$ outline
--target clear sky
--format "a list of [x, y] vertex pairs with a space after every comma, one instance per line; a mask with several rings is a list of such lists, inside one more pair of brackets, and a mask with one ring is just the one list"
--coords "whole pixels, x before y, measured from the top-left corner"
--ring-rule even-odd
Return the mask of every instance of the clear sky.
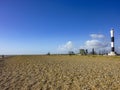
[[120, 47], [120, 0], [0, 0], [0, 54], [41, 54], [49, 52], [54, 53], [62, 53], [66, 52], [70, 50], [76, 51], [81, 48], [98, 48], [96, 49], [111, 48], [109, 47], [110, 37], [110, 29], [113, 28], [115, 29], [115, 37], [116, 35], [115, 41], [116, 41], [115, 45], [117, 49], [117, 51]]

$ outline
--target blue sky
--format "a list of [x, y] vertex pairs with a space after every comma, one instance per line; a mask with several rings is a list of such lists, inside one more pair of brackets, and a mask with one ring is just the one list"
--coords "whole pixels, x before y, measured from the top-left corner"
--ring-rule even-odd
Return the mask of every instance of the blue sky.
[[[115, 29], [115, 36], [116, 34], [115, 42], [116, 48], [119, 48], [120, 44], [119, 33], [120, 35], [120, 1], [118, 0], [0, 0], [0, 54], [40, 54], [49, 52], [54, 53], [62, 53], [66, 52], [70, 50], [76, 51], [80, 48], [85, 48], [86, 45], [89, 46], [88, 40], [91, 43], [98, 43], [96, 44], [92, 45], [96, 47], [95, 45], [99, 46], [100, 45], [99, 49], [105, 48], [109, 48], [109, 45], [105, 47], [102, 47], [101, 43], [104, 42], [109, 43], [110, 41], [110, 29], [113, 28]], [[105, 37], [91, 37], [91, 34], [99, 35], [103, 35]], [[99, 41], [99, 43], [95, 41], [95, 40]]]

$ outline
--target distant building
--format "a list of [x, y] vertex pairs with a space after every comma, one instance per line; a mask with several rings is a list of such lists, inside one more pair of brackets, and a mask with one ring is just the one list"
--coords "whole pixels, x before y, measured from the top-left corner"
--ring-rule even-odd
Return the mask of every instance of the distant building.
[[87, 50], [83, 49], [80, 49], [80, 55], [87, 55], [88, 54], [88, 50], [86, 49]]

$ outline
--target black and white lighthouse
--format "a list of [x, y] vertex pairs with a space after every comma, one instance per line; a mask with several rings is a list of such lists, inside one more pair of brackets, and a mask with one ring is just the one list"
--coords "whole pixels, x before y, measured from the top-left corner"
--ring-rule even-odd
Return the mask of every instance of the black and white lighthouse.
[[115, 56], [113, 55], [117, 55], [115, 53], [114, 40], [114, 29], [111, 29], [110, 33], [111, 35], [111, 52], [107, 55]]

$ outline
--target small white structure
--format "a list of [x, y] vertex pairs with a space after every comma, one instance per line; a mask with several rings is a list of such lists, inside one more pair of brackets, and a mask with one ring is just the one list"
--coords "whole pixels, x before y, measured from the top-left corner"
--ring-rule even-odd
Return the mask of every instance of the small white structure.
[[111, 51], [112, 52], [108, 53], [108, 55], [113, 56], [117, 55], [115, 54], [114, 41], [114, 29], [111, 29], [110, 33], [111, 35]]

